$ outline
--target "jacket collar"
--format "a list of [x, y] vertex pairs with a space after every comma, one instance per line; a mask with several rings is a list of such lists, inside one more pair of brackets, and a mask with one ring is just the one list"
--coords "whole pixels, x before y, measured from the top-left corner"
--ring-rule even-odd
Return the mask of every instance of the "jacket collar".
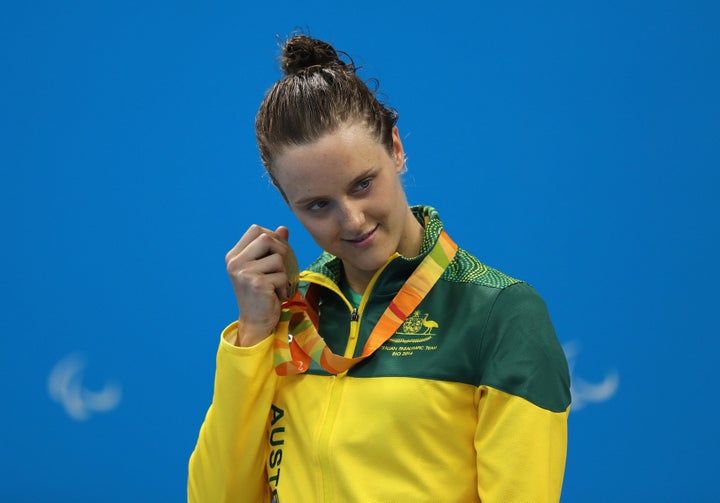
[[[424, 235], [419, 254], [415, 257], [409, 257], [399, 256], [392, 259], [378, 279], [373, 290], [373, 295], [394, 295], [436, 243], [438, 239], [443, 226], [436, 209], [431, 206], [411, 206], [412, 212], [425, 229]], [[338, 284], [342, 274], [342, 263], [340, 259], [330, 253], [324, 252], [306, 270], [326, 277], [336, 284]]]

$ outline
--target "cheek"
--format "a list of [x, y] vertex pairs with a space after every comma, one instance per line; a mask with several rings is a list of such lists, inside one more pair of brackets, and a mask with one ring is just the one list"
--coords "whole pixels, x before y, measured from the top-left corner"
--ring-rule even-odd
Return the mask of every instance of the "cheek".
[[407, 205], [406, 199], [406, 195], [401, 181], [398, 177], [394, 183], [392, 195], [392, 202], [394, 207], [403, 207]]
[[334, 232], [332, 227], [331, 222], [325, 220], [302, 218], [296, 214], [300, 222], [306, 230], [317, 243], [325, 243], [332, 239], [333, 233]]

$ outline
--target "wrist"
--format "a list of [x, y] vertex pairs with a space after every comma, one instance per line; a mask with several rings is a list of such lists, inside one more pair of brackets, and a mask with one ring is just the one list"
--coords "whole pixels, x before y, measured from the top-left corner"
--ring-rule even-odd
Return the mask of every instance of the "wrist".
[[235, 340], [227, 340], [232, 344], [238, 347], [250, 347], [256, 345], [268, 337], [272, 334], [272, 330], [268, 330], [268, 329], [247, 323], [240, 317], [237, 324], [237, 328]]

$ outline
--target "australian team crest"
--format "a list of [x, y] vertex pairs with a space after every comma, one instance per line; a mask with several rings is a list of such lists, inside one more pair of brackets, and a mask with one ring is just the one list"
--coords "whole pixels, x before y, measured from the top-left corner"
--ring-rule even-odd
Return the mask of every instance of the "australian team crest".
[[438, 328], [439, 324], [435, 321], [429, 318], [429, 314], [415, 310], [398, 329], [395, 335], [389, 340], [398, 343], [413, 343], [424, 342], [430, 339], [435, 335], [434, 330]]

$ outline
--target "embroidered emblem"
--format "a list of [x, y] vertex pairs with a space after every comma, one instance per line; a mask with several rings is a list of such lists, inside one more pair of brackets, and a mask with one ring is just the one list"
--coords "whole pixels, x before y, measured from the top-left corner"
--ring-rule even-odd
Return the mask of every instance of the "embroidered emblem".
[[407, 357], [424, 353], [436, 351], [439, 345], [428, 342], [439, 334], [435, 332], [439, 327], [439, 323], [431, 318], [428, 313], [416, 310], [410, 315], [381, 349], [388, 351], [392, 357]]
[[416, 343], [428, 341], [435, 335], [434, 329], [439, 328], [439, 324], [435, 321], [429, 318], [429, 314], [415, 310], [398, 329], [396, 333], [389, 341], [396, 343]]
[[421, 317], [420, 311], [414, 311], [405, 321], [401, 326], [396, 333], [402, 335], [433, 335], [432, 330], [439, 327], [438, 323], [436, 321], [427, 319], [430, 314], [426, 313]]

